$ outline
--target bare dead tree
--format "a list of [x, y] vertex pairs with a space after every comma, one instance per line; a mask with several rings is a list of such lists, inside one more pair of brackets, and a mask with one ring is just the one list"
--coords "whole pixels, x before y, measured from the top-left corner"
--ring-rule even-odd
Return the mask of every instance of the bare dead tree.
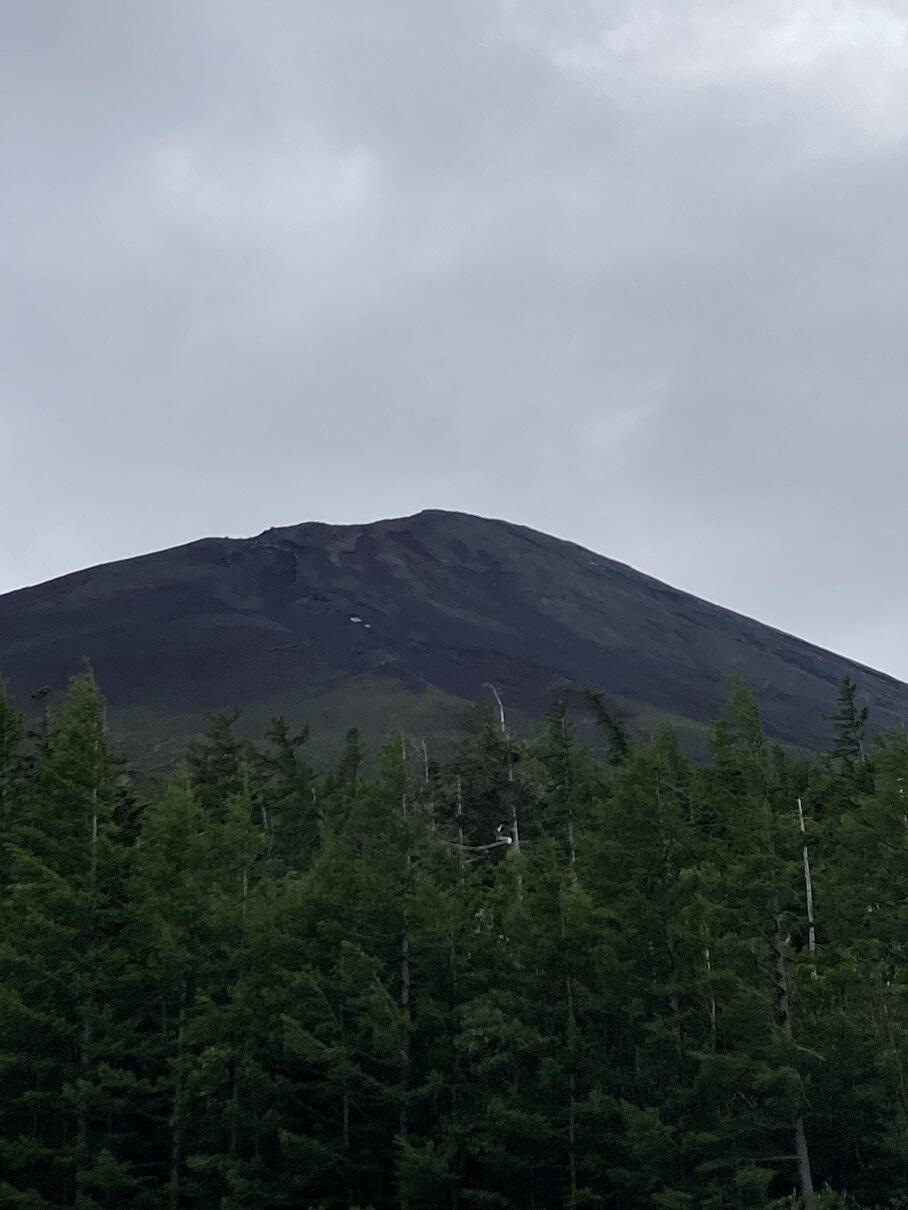
[[804, 814], [801, 797], [797, 797], [797, 803], [800, 832], [804, 838], [803, 847], [803, 860], [806, 906], [808, 922], [808, 948], [810, 956], [813, 979], [817, 977], [817, 960], [816, 937], [812, 882]]
[[514, 791], [514, 781], [513, 758], [510, 732], [508, 728], [504, 706], [499, 692], [493, 684], [486, 682], [484, 686], [491, 691], [498, 708], [500, 729], [505, 745], [507, 767], [508, 799], [512, 844], [512, 851], [517, 854], [520, 850], [519, 822], [516, 795]]

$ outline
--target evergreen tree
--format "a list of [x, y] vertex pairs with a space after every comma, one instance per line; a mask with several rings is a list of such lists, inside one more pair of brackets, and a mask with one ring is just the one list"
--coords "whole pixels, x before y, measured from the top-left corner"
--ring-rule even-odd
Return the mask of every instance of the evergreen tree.
[[249, 774], [249, 746], [234, 733], [239, 715], [237, 711], [213, 715], [205, 733], [190, 743], [187, 750], [186, 761], [193, 787], [201, 805], [217, 818], [222, 818], [228, 801], [244, 790], [244, 780]]
[[30, 784], [10, 831], [7, 853], [10, 882], [0, 908], [0, 1032], [4, 1048], [0, 1061], [0, 1169], [0, 1205], [109, 1205], [131, 1193], [136, 1181], [121, 1160], [118, 1121], [123, 1083], [119, 1073], [123, 1039], [110, 1015], [119, 974], [118, 936], [122, 921], [125, 855], [117, 832], [123, 793], [121, 773], [106, 744], [103, 701], [89, 672], [73, 680], [66, 697], [52, 713], [35, 760]]
[[215, 872], [211, 860], [215, 839], [211, 817], [198, 803], [185, 768], [179, 771], [157, 800], [146, 809], [130, 877], [126, 935], [132, 960], [130, 991], [133, 1007], [134, 1047], [130, 1058], [137, 1085], [133, 1110], [136, 1131], [135, 1160], [149, 1189], [148, 1204], [178, 1208], [195, 1191], [186, 1174], [187, 1141], [192, 1113], [200, 1107], [191, 1103], [189, 1093], [192, 1070], [188, 1039], [201, 997], [210, 987], [213, 937], [205, 912]]
[[8, 875], [8, 842], [15, 823], [23, 789], [25, 762], [23, 747], [24, 737], [24, 726], [22, 718], [10, 699], [4, 684], [0, 680], [0, 890], [6, 886]]
[[441, 817], [451, 837], [468, 846], [485, 846], [494, 843], [497, 837], [506, 845], [515, 843], [514, 829], [517, 825], [516, 842], [519, 848], [520, 826], [532, 809], [533, 791], [523, 778], [522, 764], [525, 753], [487, 703], [481, 702], [468, 709], [463, 717], [460, 736], [451, 766], [445, 773], [447, 812]]
[[555, 1210], [792, 1207], [898, 1210], [908, 1178], [908, 740], [887, 734], [871, 749], [852, 685], [841, 692], [836, 751], [810, 762], [765, 743], [755, 700], [736, 677], [707, 762], [689, 763], [670, 732], [634, 747], [615, 741], [601, 766], [579, 744], [564, 700], [554, 702], [541, 733], [529, 743], [511, 734], [501, 701], [472, 710], [456, 748], [443, 765], [430, 761], [428, 745], [393, 736], [369, 777], [359, 734], [350, 731], [338, 770], [319, 776], [306, 757], [307, 733], [276, 719], [260, 748], [238, 738], [227, 715], [191, 746], [189, 763], [139, 812], [135, 789], [106, 742], [103, 702], [90, 674], [82, 675], [29, 737], [8, 699], [0, 696], [0, 1206], [187, 1210], [551, 1208]]
[[357, 789], [364, 759], [359, 729], [354, 727], [346, 732], [343, 751], [339, 765], [338, 772], [340, 783], [351, 792], [355, 794]]
[[758, 707], [739, 676], [732, 679], [730, 702], [714, 733], [715, 768], [704, 772], [699, 791], [710, 800], [709, 827], [722, 881], [716, 904], [717, 944], [712, 962], [728, 969], [728, 992], [717, 1003], [717, 1020], [726, 1022], [726, 1031], [716, 1030], [729, 1051], [713, 1069], [720, 1075], [734, 1075], [728, 1093], [749, 1087], [750, 1103], [737, 1138], [752, 1147], [750, 1169], [754, 1192], [773, 1172], [759, 1161], [762, 1155], [793, 1153], [790, 1179], [807, 1201], [812, 1197], [814, 1181], [808, 1143], [805, 1084], [810, 1068], [810, 1052], [798, 1036], [798, 1003], [807, 970], [790, 945], [792, 928], [803, 920], [798, 818], [780, 753], [773, 758], [763, 739]]
[[604, 694], [587, 689], [583, 695], [584, 701], [591, 710], [596, 724], [604, 733], [608, 740], [607, 763], [616, 768], [625, 762], [631, 750], [631, 743], [625, 723], [607, 706]]
[[266, 748], [255, 755], [262, 783], [261, 798], [265, 805], [262, 820], [268, 853], [285, 868], [302, 869], [311, 863], [317, 850], [319, 834], [315, 772], [303, 753], [310, 734], [307, 726], [294, 735], [286, 718], [282, 716], [273, 720], [265, 735]]
[[870, 711], [866, 705], [861, 707], [857, 706], [857, 685], [847, 675], [839, 685], [836, 711], [831, 717], [835, 738], [832, 752], [835, 757], [845, 762], [863, 764], [867, 761], [866, 740], [866, 728]]
[[[874, 787], [834, 818], [818, 879], [827, 892], [822, 898], [817, 1016], [824, 1062], [814, 1075], [831, 1180], [869, 1200], [905, 1187], [908, 1150], [904, 1142], [908, 1108], [908, 957], [905, 941], [908, 924], [908, 812], [905, 795], [908, 776], [908, 742], [903, 735], [885, 735], [873, 753]], [[854, 793], [851, 766], [842, 761], [840, 774], [849, 795]]]
[[186, 1026], [183, 1067], [187, 1074], [185, 1098], [196, 1110], [188, 1115], [192, 1127], [186, 1139], [187, 1162], [204, 1205], [208, 1199], [223, 1210], [250, 1210], [282, 1204], [279, 1131], [283, 1091], [280, 1036], [280, 971], [275, 956], [281, 927], [278, 901], [259, 804], [253, 801], [248, 774], [241, 768], [241, 789], [227, 801], [222, 818], [211, 835], [212, 876], [207, 888], [204, 917], [209, 940], [208, 979], [196, 992], [194, 1010]]

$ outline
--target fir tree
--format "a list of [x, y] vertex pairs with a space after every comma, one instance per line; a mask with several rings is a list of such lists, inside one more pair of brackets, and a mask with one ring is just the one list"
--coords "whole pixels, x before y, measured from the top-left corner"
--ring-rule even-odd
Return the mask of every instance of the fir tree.
[[607, 706], [604, 694], [587, 689], [583, 695], [584, 701], [591, 710], [596, 724], [604, 733], [608, 740], [607, 761], [610, 766], [617, 767], [624, 763], [631, 751], [631, 743], [625, 723]]
[[23, 747], [24, 737], [24, 725], [21, 715], [15, 708], [7, 693], [4, 683], [0, 682], [0, 889], [5, 887], [8, 875], [7, 862], [8, 850], [7, 846], [16, 820], [24, 784], [25, 762]]
[[214, 715], [205, 733], [190, 743], [185, 757], [194, 790], [202, 806], [217, 818], [222, 818], [229, 798], [242, 792], [244, 779], [249, 773], [249, 746], [235, 734], [235, 727], [239, 716], [238, 711]]
[[0, 817], [3, 828], [0, 922], [0, 1206], [175, 1210], [551, 1208], [555, 1210], [800, 1207], [896, 1210], [908, 1177], [908, 808], [908, 742], [892, 734], [871, 745], [852, 690], [844, 696], [840, 749], [812, 762], [766, 744], [755, 702], [738, 676], [713, 734], [711, 759], [692, 765], [669, 731], [600, 765], [580, 744], [562, 700], [531, 742], [512, 735], [501, 702], [472, 711], [457, 746], [442, 765], [430, 760], [428, 747], [394, 735], [372, 767], [353, 731], [338, 770], [320, 776], [306, 758], [306, 734], [277, 719], [260, 748], [236, 737], [229, 715], [190, 747], [191, 762], [143, 807], [107, 741], [101, 695], [86, 673], [29, 737], [7, 699], [0, 699]]
[[89, 672], [75, 679], [62, 703], [53, 711], [34, 762], [33, 773], [8, 841], [9, 886], [0, 907], [0, 1032], [6, 1048], [0, 1060], [0, 1168], [6, 1180], [0, 1191], [7, 1204], [103, 1206], [130, 1193], [136, 1184], [126, 1165], [116, 1157], [121, 1143], [117, 1126], [123, 1082], [118, 1074], [123, 1040], [110, 1011], [119, 974], [118, 937], [122, 922], [124, 858], [117, 818], [122, 796], [121, 774], [106, 744], [103, 701]]
[[215, 833], [210, 815], [199, 806], [185, 768], [179, 771], [157, 800], [146, 809], [130, 875], [127, 935], [133, 965], [131, 982], [135, 1036], [131, 1064], [137, 1080], [136, 1126], [142, 1140], [137, 1149], [147, 1185], [159, 1195], [155, 1203], [176, 1210], [194, 1190], [186, 1175], [187, 1143], [193, 1109], [188, 1092], [191, 1076], [188, 1038], [198, 1007], [198, 999], [210, 986], [213, 937], [205, 912], [215, 871], [211, 861]]
[[282, 716], [273, 720], [265, 735], [266, 747], [255, 756], [262, 782], [261, 796], [264, 806], [263, 824], [268, 852], [285, 868], [304, 869], [312, 862], [317, 850], [319, 833], [315, 773], [305, 756], [305, 747], [309, 738], [309, 730], [307, 726], [294, 734], [286, 718]]
[[847, 762], [865, 764], [867, 759], [866, 744], [866, 729], [870, 710], [866, 705], [861, 707], [857, 706], [857, 685], [847, 675], [839, 684], [836, 712], [830, 716], [835, 736], [832, 752], [837, 759]]

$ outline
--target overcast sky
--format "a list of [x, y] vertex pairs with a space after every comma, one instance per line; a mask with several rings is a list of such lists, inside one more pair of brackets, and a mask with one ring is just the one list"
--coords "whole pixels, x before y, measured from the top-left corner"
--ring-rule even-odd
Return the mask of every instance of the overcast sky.
[[575, 540], [675, 584], [908, 679], [908, 566], [903, 543], [908, 495], [908, 0], [33, 0], [2, 0], [0, 36], [0, 470], [3, 486], [0, 592], [87, 565], [215, 534], [245, 535], [310, 518], [350, 523], [440, 506], [505, 517]]

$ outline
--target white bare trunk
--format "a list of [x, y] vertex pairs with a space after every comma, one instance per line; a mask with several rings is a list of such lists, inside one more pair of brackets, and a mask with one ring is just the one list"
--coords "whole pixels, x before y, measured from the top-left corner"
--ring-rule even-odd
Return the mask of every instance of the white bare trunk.
[[520, 847], [518, 808], [514, 791], [514, 778], [510, 739], [503, 702], [497, 688], [487, 681], [486, 685], [490, 690], [498, 706], [500, 729], [505, 742], [506, 749], [509, 813], [509, 819], [512, 843], [510, 847], [512, 853], [519, 853]]
[[806, 905], [808, 921], [808, 947], [811, 960], [812, 976], [817, 978], [816, 951], [816, 936], [812, 884], [808, 846], [806, 840], [806, 830], [802, 802], [799, 796], [797, 801], [800, 831], [805, 838], [803, 848], [803, 859]]
[[457, 793], [455, 815], [457, 828], [458, 844], [461, 855], [461, 860], [463, 860], [464, 841], [463, 820], [463, 793], [462, 778], [458, 775], [457, 782]]
[[[94, 889], [97, 881], [97, 857], [99, 833], [99, 823], [97, 809], [92, 815], [91, 834], [91, 850], [90, 869], [92, 889]], [[96, 807], [97, 792], [95, 790], [95, 805]]]
[[512, 843], [511, 850], [516, 853], [520, 851], [519, 826], [517, 807], [512, 794], [511, 797], [511, 807], [510, 816]]
[[802, 1117], [798, 1116], [794, 1125], [796, 1153], [801, 1194], [805, 1207], [809, 1209], [814, 1197], [814, 1190], [808, 1146]]
[[704, 955], [707, 974], [709, 981], [710, 989], [707, 1001], [707, 1008], [710, 1025], [710, 1035], [714, 1047], [715, 1045], [716, 1035], [717, 1013], [716, 1001], [712, 993], [712, 971], [711, 952], [708, 943], [704, 948]]
[[266, 854], [270, 859], [273, 849], [273, 834], [270, 829], [270, 820], [264, 801], [261, 805], [262, 828], [265, 840], [265, 850]]
[[487, 682], [486, 685], [492, 693], [498, 707], [500, 727], [503, 735], [508, 736], [505, 712], [501, 697], [495, 686]]

